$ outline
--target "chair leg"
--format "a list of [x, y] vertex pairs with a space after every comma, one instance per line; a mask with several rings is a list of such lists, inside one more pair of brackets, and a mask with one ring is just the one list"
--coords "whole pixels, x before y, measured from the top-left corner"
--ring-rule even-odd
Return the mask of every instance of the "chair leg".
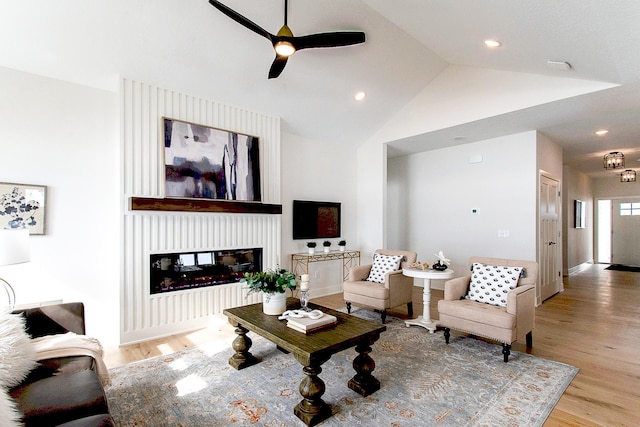
[[504, 362], [506, 363], [508, 362], [508, 358], [510, 354], [510, 350], [511, 346], [512, 345], [505, 343], [502, 344], [503, 349], [502, 352], [504, 356]]
[[386, 309], [381, 311], [381, 318], [382, 324], [385, 324], [386, 322], [386, 318], [387, 314]]
[[351, 302], [347, 301], [346, 302], [347, 313], [350, 314], [351, 310]]
[[446, 328], [445, 326], [444, 331], [444, 336], [446, 344], [449, 344], [450, 334], [450, 328]]
[[532, 348], [532, 332], [529, 332], [526, 336], [526, 348]]
[[413, 306], [412, 302], [408, 302], [407, 305], [408, 313], [408, 317], [411, 318], [413, 317]]

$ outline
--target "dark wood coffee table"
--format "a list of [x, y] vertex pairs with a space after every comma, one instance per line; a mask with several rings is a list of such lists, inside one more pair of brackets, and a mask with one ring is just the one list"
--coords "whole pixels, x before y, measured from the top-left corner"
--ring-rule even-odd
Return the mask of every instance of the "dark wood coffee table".
[[[223, 310], [232, 325], [236, 327], [235, 331], [237, 335], [232, 346], [236, 353], [229, 359], [229, 364], [236, 369], [244, 369], [261, 361], [249, 352], [253, 341], [246, 335], [249, 330], [273, 342], [279, 349], [292, 353], [298, 362], [304, 366], [302, 370], [305, 376], [298, 387], [303, 398], [294, 408], [294, 414], [309, 426], [315, 425], [331, 416], [331, 408], [322, 399], [325, 389], [325, 383], [318, 376], [322, 370], [321, 365], [336, 353], [354, 346], [358, 354], [352, 363], [356, 374], [348, 382], [348, 387], [366, 397], [380, 388], [380, 382], [371, 374], [376, 364], [370, 356], [371, 347], [379, 338], [381, 333], [387, 329], [384, 325], [352, 316], [310, 303], [309, 307], [334, 315], [338, 320], [338, 324], [305, 335], [286, 326], [286, 320], [278, 320], [278, 316], [266, 315], [262, 312], [262, 303], [249, 305]], [[300, 307], [299, 299], [288, 298], [287, 307], [294, 310]]]

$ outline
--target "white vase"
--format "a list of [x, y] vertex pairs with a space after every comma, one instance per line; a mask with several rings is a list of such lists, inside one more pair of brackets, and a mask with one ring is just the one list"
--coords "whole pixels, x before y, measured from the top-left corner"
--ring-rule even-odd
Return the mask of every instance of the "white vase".
[[330, 251], [330, 247], [326, 246], [324, 246], [324, 251], [325, 253], [329, 253]]
[[263, 293], [263, 312], [268, 315], [280, 315], [286, 311], [286, 293]]
[[339, 246], [340, 252], [345, 252], [345, 246]]
[[315, 247], [309, 247], [308, 250], [309, 255], [314, 255], [315, 253]]

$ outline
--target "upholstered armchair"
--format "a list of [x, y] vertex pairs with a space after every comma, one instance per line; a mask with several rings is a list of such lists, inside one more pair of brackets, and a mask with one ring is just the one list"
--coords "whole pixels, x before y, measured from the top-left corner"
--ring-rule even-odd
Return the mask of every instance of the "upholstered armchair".
[[[530, 261], [479, 257], [471, 257], [469, 261], [471, 275], [448, 280], [444, 285], [444, 299], [438, 301], [439, 325], [444, 328], [445, 343], [449, 343], [451, 329], [501, 342], [503, 347], [504, 362], [508, 362], [512, 342], [526, 337], [527, 348], [532, 348], [532, 331], [535, 325], [535, 286], [538, 274], [538, 263]], [[503, 280], [511, 280], [511, 284], [503, 283]]]
[[373, 264], [367, 264], [356, 266], [349, 271], [348, 279], [343, 284], [343, 291], [348, 313], [350, 313], [352, 304], [368, 307], [381, 312], [381, 320], [384, 324], [386, 320], [386, 310], [407, 303], [409, 317], [413, 316], [412, 298], [413, 284], [413, 278], [402, 275], [402, 268], [415, 262], [417, 258], [416, 252], [397, 250], [377, 249], [373, 257]]

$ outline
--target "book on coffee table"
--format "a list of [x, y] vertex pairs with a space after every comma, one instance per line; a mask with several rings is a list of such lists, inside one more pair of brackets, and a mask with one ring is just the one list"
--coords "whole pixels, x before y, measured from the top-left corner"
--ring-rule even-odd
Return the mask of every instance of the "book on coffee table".
[[291, 328], [300, 332], [306, 333], [310, 332], [326, 327], [333, 325], [337, 323], [337, 318], [334, 316], [323, 312], [323, 316], [317, 319], [313, 319], [306, 317], [295, 318], [291, 317], [287, 319], [287, 326]]

